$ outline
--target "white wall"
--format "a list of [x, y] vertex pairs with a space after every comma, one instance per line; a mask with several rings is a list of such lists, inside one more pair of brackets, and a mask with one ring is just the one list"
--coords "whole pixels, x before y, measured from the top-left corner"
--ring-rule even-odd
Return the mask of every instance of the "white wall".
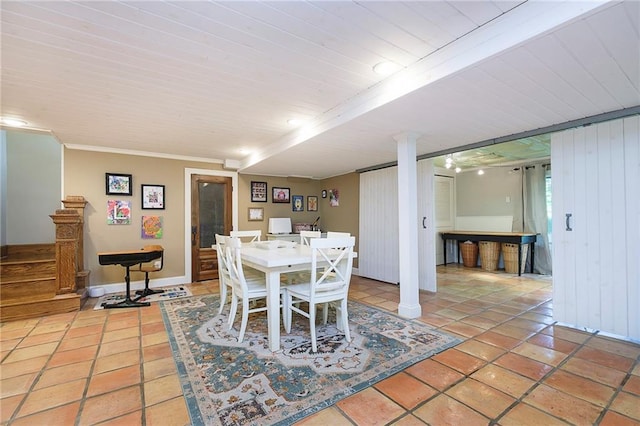
[[61, 168], [62, 148], [55, 138], [49, 135], [25, 132], [19, 132], [8, 130], [6, 134], [6, 159], [7, 163], [6, 172], [6, 245], [19, 244], [51, 243], [55, 241], [55, 227], [49, 215], [61, 208]]
[[456, 216], [513, 216], [513, 225], [510, 231], [517, 232], [523, 232], [522, 217], [522, 176], [520, 172], [513, 172], [511, 167], [484, 168], [485, 175], [478, 175], [476, 171], [463, 172], [456, 175]]

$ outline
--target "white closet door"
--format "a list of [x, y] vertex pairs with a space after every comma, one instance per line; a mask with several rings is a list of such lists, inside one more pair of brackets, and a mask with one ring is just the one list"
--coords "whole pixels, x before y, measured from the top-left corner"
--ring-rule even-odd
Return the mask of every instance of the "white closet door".
[[358, 275], [378, 280], [398, 284], [399, 280], [399, 266], [398, 213], [398, 192], [397, 166], [360, 174], [360, 197]]
[[554, 319], [580, 327], [585, 327], [640, 340], [640, 198], [638, 188], [640, 181], [640, 118], [635, 116], [595, 125], [573, 129], [552, 135], [551, 152], [553, 199], [553, 253]]
[[[455, 178], [451, 176], [436, 175], [434, 178], [435, 214], [435, 224], [436, 236], [435, 240], [436, 248], [436, 265], [440, 265], [444, 263], [444, 252], [442, 240], [440, 234], [445, 231], [450, 231], [455, 229]], [[450, 261], [455, 262], [456, 256], [455, 247], [457, 245], [450, 242], [447, 247], [447, 257]]]
[[438, 251], [442, 252], [442, 246], [437, 227], [439, 221], [438, 216], [442, 206], [439, 204], [438, 193], [442, 189], [439, 185], [439, 176], [434, 176], [434, 171], [433, 160], [429, 159], [417, 162], [418, 219], [419, 253], [419, 289], [436, 292], [437, 288], [436, 260]]

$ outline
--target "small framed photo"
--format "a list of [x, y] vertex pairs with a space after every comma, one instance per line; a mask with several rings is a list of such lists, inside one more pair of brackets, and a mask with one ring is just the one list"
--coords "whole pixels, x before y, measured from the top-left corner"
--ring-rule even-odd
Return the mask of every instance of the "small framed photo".
[[132, 195], [132, 189], [133, 185], [132, 178], [132, 174], [105, 173], [106, 195]]
[[273, 187], [272, 190], [272, 203], [290, 203], [290, 188], [277, 187]]
[[248, 221], [263, 221], [264, 219], [264, 209], [262, 208], [257, 208], [252, 207], [248, 208]]
[[318, 197], [316, 196], [308, 196], [307, 199], [307, 211], [317, 211], [318, 209]]
[[322, 198], [326, 198], [327, 196], [327, 192], [326, 190], [322, 190], [321, 194]]
[[304, 197], [301, 195], [293, 195], [292, 198], [292, 210], [295, 212], [299, 212], [304, 211]]
[[141, 184], [142, 202], [142, 209], [165, 209], [165, 186], [163, 185]]
[[267, 202], [267, 182], [263, 182], [251, 181], [251, 202]]

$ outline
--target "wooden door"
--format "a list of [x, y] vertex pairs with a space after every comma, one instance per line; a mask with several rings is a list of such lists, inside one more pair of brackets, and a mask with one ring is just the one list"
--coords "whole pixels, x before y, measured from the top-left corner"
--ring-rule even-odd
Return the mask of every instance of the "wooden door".
[[229, 235], [232, 228], [232, 181], [231, 177], [201, 175], [193, 174], [191, 178], [191, 236], [192, 282], [204, 281], [218, 278], [217, 252], [212, 247], [215, 243], [215, 234]]

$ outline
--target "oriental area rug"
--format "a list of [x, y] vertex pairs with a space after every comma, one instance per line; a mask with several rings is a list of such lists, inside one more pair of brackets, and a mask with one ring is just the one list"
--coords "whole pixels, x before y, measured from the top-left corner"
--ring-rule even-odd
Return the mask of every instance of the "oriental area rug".
[[228, 307], [218, 316], [219, 298], [216, 294], [168, 301], [160, 304], [181, 383], [193, 425], [289, 425], [410, 366], [460, 342], [457, 338], [434, 329], [417, 321], [403, 319], [391, 313], [355, 302], [349, 301], [349, 320], [352, 342], [345, 342], [343, 333], [335, 328], [335, 311], [331, 309], [328, 325], [317, 325], [318, 352], [312, 354], [308, 319], [294, 313], [291, 334], [281, 333], [281, 351], [273, 353], [268, 349], [266, 312], [250, 314], [243, 343], [237, 342], [240, 319], [238, 314], [232, 330], [227, 329]]

